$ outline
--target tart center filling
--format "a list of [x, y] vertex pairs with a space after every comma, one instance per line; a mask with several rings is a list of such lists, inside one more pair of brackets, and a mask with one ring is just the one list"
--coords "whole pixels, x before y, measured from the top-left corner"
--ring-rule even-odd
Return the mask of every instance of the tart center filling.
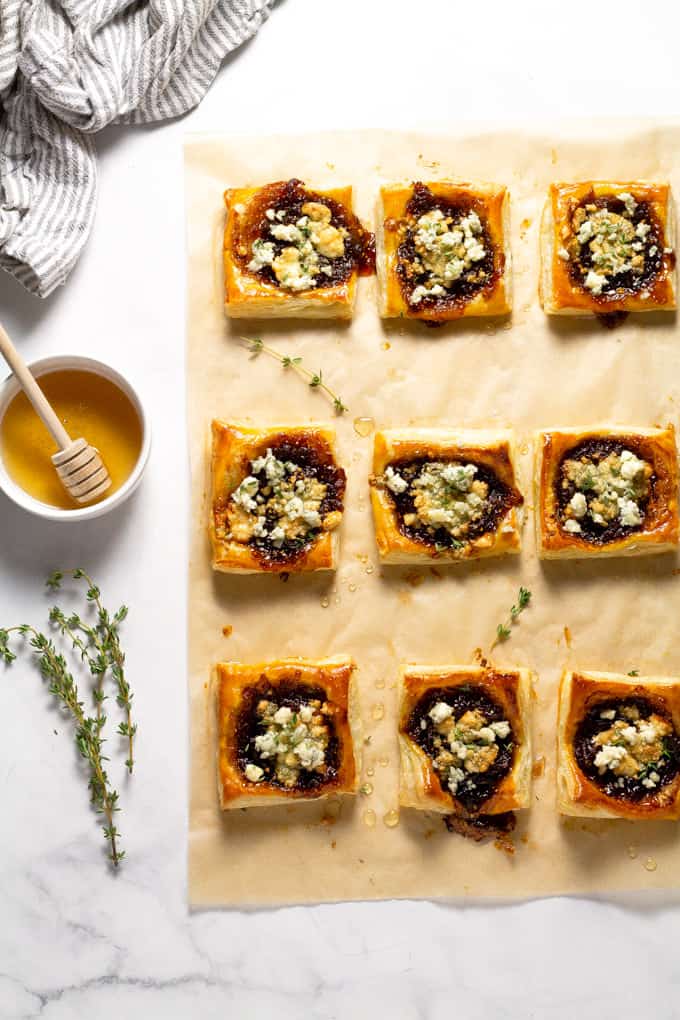
[[248, 473], [231, 495], [226, 508], [226, 538], [243, 544], [250, 544], [270, 556], [279, 558], [290, 555], [309, 545], [320, 533], [334, 530], [341, 523], [344, 491], [344, 472], [332, 464], [315, 464], [313, 460], [303, 463], [298, 451], [284, 448], [273, 450], [270, 446], [263, 455], [251, 461]]
[[454, 204], [438, 198], [423, 184], [416, 184], [407, 208], [402, 231], [403, 238], [397, 253], [397, 271], [409, 306], [418, 309], [422, 304], [465, 300], [490, 284], [494, 277], [494, 257], [493, 246], [483, 221], [471, 205]]
[[602, 703], [590, 710], [579, 727], [575, 740], [575, 751], [578, 764], [589, 777], [613, 796], [626, 796], [639, 799], [652, 794], [672, 780], [680, 769], [680, 742], [670, 719], [645, 699], [636, 698]]
[[472, 539], [494, 528], [501, 514], [517, 500], [492, 471], [462, 459], [435, 461], [426, 460], [398, 462], [388, 465], [376, 481], [379, 486], [388, 491], [395, 504], [401, 529], [409, 536], [433, 545], [449, 548], [461, 548]]
[[661, 230], [648, 204], [637, 200], [629, 193], [624, 191], [615, 195], [584, 202], [576, 207], [562, 233], [563, 244], [558, 250], [558, 257], [568, 263], [572, 278], [596, 297], [617, 297], [621, 291], [636, 292], [649, 285], [662, 266], [664, 250], [662, 246]]
[[287, 789], [313, 787], [327, 781], [337, 772], [338, 744], [333, 720], [334, 710], [326, 699], [322, 690], [290, 687], [290, 690], [250, 690], [250, 698], [239, 727], [239, 765], [246, 780], [254, 784], [266, 782]]
[[561, 464], [559, 486], [560, 517], [563, 530], [573, 535], [583, 535], [606, 540], [622, 531], [629, 531], [641, 528], [644, 524], [646, 504], [650, 496], [653, 473], [652, 465], [627, 448], [600, 442], [583, 446], [566, 457]]
[[342, 284], [356, 271], [363, 275], [375, 271], [375, 248], [373, 235], [366, 230], [352, 211], [330, 197], [308, 191], [299, 180], [293, 180], [267, 186], [248, 207], [234, 207], [244, 218], [237, 221], [235, 244], [238, 256], [247, 269], [267, 282], [289, 293], [295, 293]]
[[483, 804], [495, 791], [502, 778], [510, 771], [513, 759], [513, 733], [509, 721], [503, 717], [502, 709], [479, 686], [465, 685], [453, 690], [444, 689], [428, 692], [416, 707], [408, 723], [408, 733], [428, 754], [443, 786], [469, 811], [478, 811]]
[[293, 218], [290, 209], [267, 208], [265, 215], [269, 225], [266, 235], [255, 239], [252, 245], [252, 257], [247, 267], [254, 272], [258, 272], [269, 266], [279, 286], [292, 291], [307, 290], [323, 284], [334, 275], [332, 262], [345, 256], [346, 239], [350, 236], [345, 226], [332, 224], [332, 211], [326, 204], [316, 201], [307, 201], [302, 204], [299, 217]]

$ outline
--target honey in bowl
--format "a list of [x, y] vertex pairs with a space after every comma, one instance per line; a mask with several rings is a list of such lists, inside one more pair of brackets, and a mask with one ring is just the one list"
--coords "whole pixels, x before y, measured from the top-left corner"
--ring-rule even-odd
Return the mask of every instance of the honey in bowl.
[[[128, 396], [112, 381], [96, 373], [82, 370], [55, 370], [38, 376], [38, 382], [60, 420], [73, 439], [82, 437], [99, 451], [111, 478], [111, 487], [96, 502], [109, 497], [125, 483], [135, 467], [142, 449], [142, 426], [138, 412]], [[10, 402], [0, 424], [0, 450], [6, 471], [15, 483], [37, 500], [60, 509], [75, 509], [79, 506], [63, 488], [51, 459], [58, 447], [23, 393], [19, 392]]]

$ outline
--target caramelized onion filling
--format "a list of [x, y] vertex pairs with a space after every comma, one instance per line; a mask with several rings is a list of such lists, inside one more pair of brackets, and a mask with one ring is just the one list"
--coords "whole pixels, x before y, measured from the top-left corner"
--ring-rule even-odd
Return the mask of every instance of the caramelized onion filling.
[[473, 684], [466, 684], [450, 688], [438, 688], [427, 691], [413, 708], [405, 727], [407, 735], [428, 754], [438, 775], [443, 790], [447, 790], [468, 814], [478, 814], [512, 767], [514, 756], [514, 738], [512, 728], [502, 709], [483, 687]]
[[452, 305], [463, 305], [477, 294], [492, 289], [502, 269], [503, 253], [496, 253], [486, 222], [483, 203], [478, 200], [463, 198], [453, 201], [434, 195], [426, 185], [417, 182], [406, 208], [405, 217], [399, 227], [401, 238], [397, 253], [397, 272], [404, 297], [410, 308], [417, 312], [422, 310], [436, 314], [438, 308], [443, 310]]
[[667, 712], [644, 697], [637, 696], [623, 699], [601, 701], [589, 709], [577, 729], [574, 741], [574, 752], [577, 763], [586, 776], [597, 785], [609, 796], [637, 801], [654, 795], [675, 778], [680, 771], [680, 739]]

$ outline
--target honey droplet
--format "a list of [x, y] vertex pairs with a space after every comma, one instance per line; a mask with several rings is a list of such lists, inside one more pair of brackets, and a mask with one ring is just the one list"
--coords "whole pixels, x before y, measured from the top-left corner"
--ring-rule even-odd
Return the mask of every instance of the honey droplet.
[[636, 845], [630, 845], [627, 849], [628, 856], [631, 860], [635, 860], [638, 855], [638, 850]]
[[374, 572], [374, 568], [372, 564], [368, 564], [365, 569], [366, 574], [371, 574]]
[[368, 555], [366, 554], [360, 553], [362, 554], [357, 554], [357, 558], [361, 563], [366, 564], [368, 561]]
[[371, 809], [367, 809], [363, 815], [363, 819], [364, 823], [367, 827], [371, 828], [375, 827], [376, 823], [376, 816], [375, 811]]
[[336, 595], [333, 600], [334, 604], [339, 605], [341, 601], [340, 596], [338, 595]]
[[657, 868], [657, 862], [653, 858], [649, 857], [644, 863], [644, 868], [649, 872], [654, 872]]
[[222, 631], [223, 636], [228, 637], [232, 634], [233, 630], [233, 626], [231, 625], [227, 625], [223, 626]]
[[353, 424], [356, 434], [364, 438], [369, 436], [374, 431], [375, 423], [373, 418], [365, 416], [366, 417], [359, 417], [355, 418]]
[[396, 827], [399, 823], [399, 815], [398, 811], [394, 810], [389, 810], [383, 817], [383, 821], [386, 826], [390, 828]]
[[529, 444], [525, 439], [519, 446], [519, 451], [521, 455], [526, 455], [529, 451]]
[[367, 776], [372, 777], [374, 776], [375, 771], [373, 767], [366, 768], [366, 772]]
[[355, 592], [357, 589], [357, 585], [354, 583], [350, 583], [348, 586], [348, 590], [351, 592]]
[[377, 703], [372, 706], [371, 715], [374, 721], [381, 721], [384, 717], [384, 705], [381, 703]]
[[384, 350], [388, 350], [392, 347], [389, 341], [384, 341], [381, 345], [382, 349]]
[[366, 782], [361, 786], [360, 791], [364, 796], [370, 796], [373, 792], [373, 786], [370, 782]]
[[325, 608], [329, 607], [330, 601], [330, 600], [327, 596], [323, 596], [320, 601], [321, 607]]
[[378, 689], [384, 689], [385, 687], [385, 680], [383, 679], [377, 679], [375, 683], [375, 687]]
[[382, 757], [378, 759], [378, 763], [382, 768], [386, 767], [389, 763], [389, 758], [385, 757]]

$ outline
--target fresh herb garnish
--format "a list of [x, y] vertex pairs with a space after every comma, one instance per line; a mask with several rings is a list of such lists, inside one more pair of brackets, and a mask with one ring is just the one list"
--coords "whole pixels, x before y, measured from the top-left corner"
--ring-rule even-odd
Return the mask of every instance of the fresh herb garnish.
[[339, 396], [327, 385], [323, 379], [322, 371], [314, 372], [305, 367], [301, 357], [292, 357], [288, 355], [284, 355], [267, 345], [258, 337], [251, 338], [243, 336], [239, 338], [245, 343], [250, 353], [255, 357], [264, 352], [278, 361], [284, 369], [293, 369], [299, 376], [307, 381], [307, 385], [312, 389], [320, 389], [330, 398], [337, 414], [342, 414], [348, 411], [347, 407]]
[[636, 677], [639, 676], [639, 671], [638, 669], [634, 669], [630, 671], [629, 671], [627, 675], [632, 677]]
[[119, 795], [112, 785], [105, 768], [105, 762], [109, 761], [103, 750], [105, 740], [103, 733], [106, 723], [104, 681], [109, 675], [117, 688], [116, 702], [125, 714], [125, 721], [120, 723], [117, 733], [126, 739], [127, 753], [126, 766], [129, 773], [133, 770], [133, 742], [137, 728], [131, 717], [132, 694], [124, 672], [125, 656], [120, 646], [119, 627], [127, 615], [127, 607], [123, 606], [113, 615], [103, 606], [99, 589], [82, 569], [55, 572], [47, 579], [46, 585], [51, 591], [58, 590], [65, 575], [88, 584], [86, 600], [96, 611], [96, 620], [90, 624], [74, 612], [67, 615], [56, 605], [49, 611], [49, 620], [62, 636], [68, 640], [81, 661], [86, 663], [95, 680], [92, 692], [94, 711], [92, 715], [87, 711], [66, 658], [51, 638], [30, 625], [24, 624], [0, 630], [0, 660], [9, 665], [18, 657], [10, 647], [11, 635], [15, 634], [24, 639], [23, 649], [30, 649], [35, 656], [42, 676], [48, 683], [48, 690], [74, 725], [74, 737], [78, 753], [86, 760], [89, 774], [88, 782], [93, 810], [104, 818], [103, 832], [108, 846], [108, 857], [114, 867], [118, 867], [126, 853], [118, 847], [120, 834], [115, 824]]
[[507, 640], [511, 635], [513, 625], [521, 613], [526, 609], [530, 602], [532, 594], [526, 587], [520, 587], [519, 589], [517, 602], [511, 607], [508, 621], [497, 626], [496, 633], [496, 637], [493, 643], [492, 647], [497, 643]]

